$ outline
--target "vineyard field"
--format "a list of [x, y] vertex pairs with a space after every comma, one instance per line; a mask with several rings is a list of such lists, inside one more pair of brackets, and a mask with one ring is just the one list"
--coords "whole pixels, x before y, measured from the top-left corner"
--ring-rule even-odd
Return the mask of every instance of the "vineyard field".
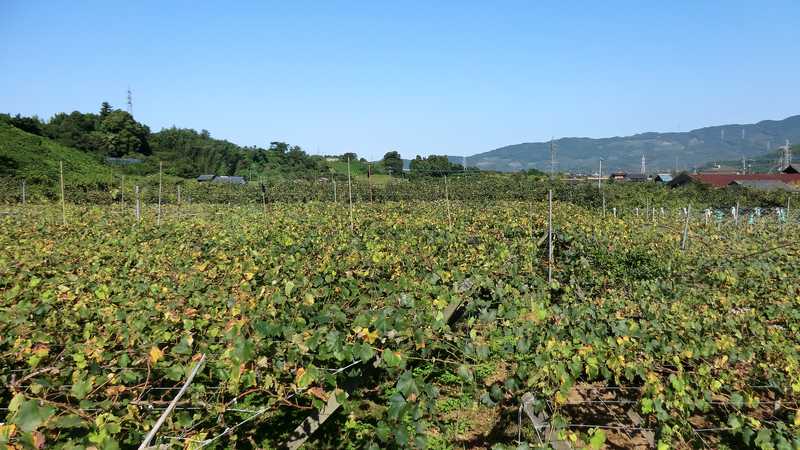
[[138, 448], [196, 366], [196, 375], [149, 445], [167, 448], [282, 448], [298, 436], [294, 428], [323, 409], [342, 404], [306, 440], [303, 448], [733, 448], [800, 449], [800, 253], [797, 216], [782, 224], [771, 218], [737, 221], [696, 215], [687, 220], [673, 208], [662, 214], [620, 212], [619, 216], [559, 200], [552, 208], [552, 263], [549, 257], [548, 203], [539, 201], [365, 201], [354, 205], [319, 201], [259, 204], [255, 195], [252, 204], [168, 204], [157, 210], [149, 203], [138, 222], [130, 205], [68, 205], [64, 222], [60, 204], [10, 205], [0, 221], [0, 444], [13, 448]]

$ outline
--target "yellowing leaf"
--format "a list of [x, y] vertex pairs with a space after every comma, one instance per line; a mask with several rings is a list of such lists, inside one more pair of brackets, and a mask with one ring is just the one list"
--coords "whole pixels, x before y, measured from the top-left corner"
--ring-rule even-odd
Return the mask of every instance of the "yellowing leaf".
[[365, 333], [363, 338], [366, 342], [370, 344], [374, 343], [377, 338], [378, 338], [378, 334], [377, 330], [373, 330], [373, 331]]
[[164, 355], [163, 351], [157, 347], [156, 348], [155, 346], [150, 349], [149, 354], [150, 361], [153, 365], [157, 363]]

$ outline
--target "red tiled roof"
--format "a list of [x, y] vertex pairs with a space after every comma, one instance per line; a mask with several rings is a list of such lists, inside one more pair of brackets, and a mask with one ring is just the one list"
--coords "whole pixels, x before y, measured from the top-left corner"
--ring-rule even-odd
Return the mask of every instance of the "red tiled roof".
[[788, 174], [784, 173], [768, 174], [712, 174], [702, 173], [689, 175], [693, 180], [702, 183], [720, 187], [726, 186], [735, 180], [780, 181], [791, 184], [800, 184], [800, 174]]

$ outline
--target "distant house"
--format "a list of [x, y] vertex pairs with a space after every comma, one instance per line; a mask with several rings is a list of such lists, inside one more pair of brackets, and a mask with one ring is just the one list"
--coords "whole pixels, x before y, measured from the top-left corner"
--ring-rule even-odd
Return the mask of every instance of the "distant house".
[[796, 187], [783, 181], [775, 180], [735, 180], [728, 184], [731, 186], [736, 186], [759, 190], [770, 191], [780, 190], [794, 192], [799, 191]]
[[789, 174], [796, 174], [800, 173], [800, 165], [794, 164], [790, 164], [782, 170], [782, 173]]
[[614, 172], [609, 176], [609, 180], [616, 181], [622, 181], [626, 178], [627, 174], [626, 172]]
[[673, 178], [671, 174], [665, 173], [658, 173], [654, 179], [655, 182], [663, 183], [667, 183], [671, 182]]
[[800, 185], [800, 174], [795, 173], [757, 174], [727, 174], [709, 173], [689, 174], [685, 172], [673, 178], [673, 179], [668, 185], [671, 187], [678, 187], [693, 183], [708, 185], [715, 187], [725, 187], [736, 181], [776, 181], [792, 185]]
[[245, 178], [240, 176], [215, 176], [212, 181], [214, 183], [237, 184], [242, 185], [246, 184]]
[[225, 184], [241, 184], [239, 185], [247, 184], [245, 178], [240, 176], [219, 176], [211, 174], [205, 174], [197, 177], [197, 182], [207, 182]]
[[625, 181], [636, 182], [647, 182], [649, 177], [645, 174], [627, 174], [625, 178], [624, 179]]
[[127, 158], [109, 157], [104, 158], [107, 164], [114, 165], [120, 165], [122, 166], [142, 163], [144, 160], [133, 158]]

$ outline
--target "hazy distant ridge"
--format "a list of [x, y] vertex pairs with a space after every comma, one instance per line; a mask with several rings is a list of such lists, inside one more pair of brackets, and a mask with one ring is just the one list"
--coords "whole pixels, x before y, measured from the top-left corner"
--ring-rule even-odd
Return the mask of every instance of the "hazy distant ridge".
[[[660, 133], [654, 132], [643, 133], [625, 137], [595, 138], [563, 138], [554, 141], [556, 149], [557, 170], [593, 172], [597, 170], [599, 159], [603, 158], [604, 174], [611, 170], [639, 171], [642, 154], [646, 156], [648, 172], [672, 170], [676, 163], [676, 156], [679, 168], [690, 168], [715, 161], [730, 160], [763, 155], [770, 144], [773, 152], [788, 139], [793, 143], [800, 143], [800, 114], [781, 120], [767, 120], [752, 124], [735, 124], [707, 127], [685, 132]], [[510, 145], [468, 157], [466, 164], [487, 170], [514, 171], [530, 169], [549, 170], [550, 164], [549, 142], [539, 142]], [[461, 163], [464, 159], [459, 156], [450, 156], [451, 161]]]

